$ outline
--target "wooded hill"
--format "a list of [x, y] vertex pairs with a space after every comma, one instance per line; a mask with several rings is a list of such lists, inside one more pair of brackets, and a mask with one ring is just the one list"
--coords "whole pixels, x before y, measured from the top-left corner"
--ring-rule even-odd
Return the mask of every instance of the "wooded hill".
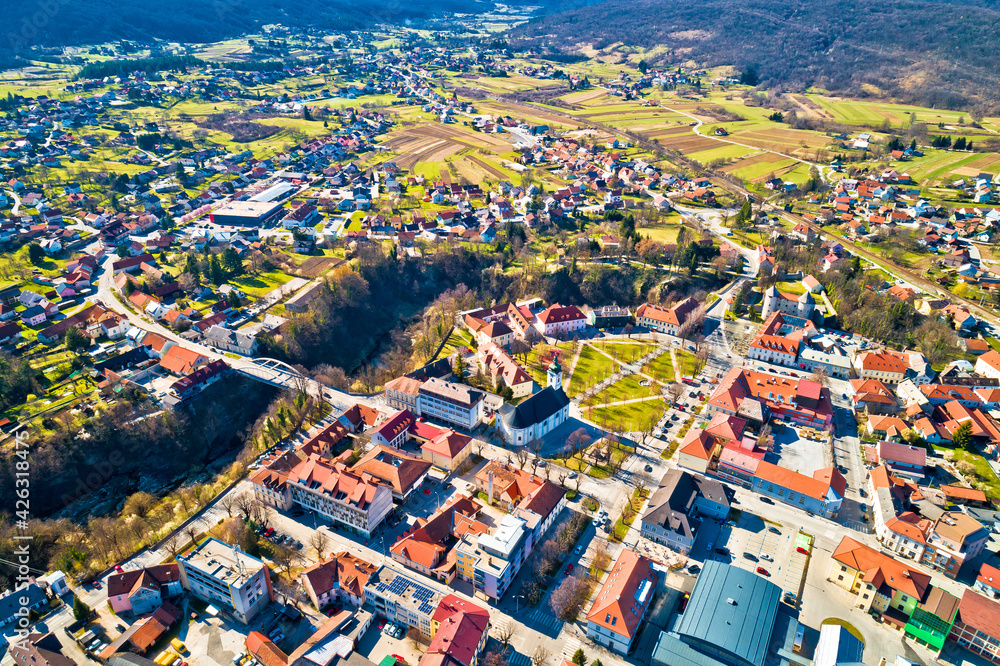
[[936, 107], [1000, 106], [1000, 93], [995, 84], [1000, 68], [1000, 7], [994, 2], [907, 0], [707, 0], [696, 4], [662, 0], [608, 0], [602, 3], [537, 19], [510, 31], [512, 47], [532, 47], [564, 54], [588, 43], [600, 50], [619, 44], [649, 48], [664, 46], [667, 51], [649, 62], [676, 65], [692, 61], [701, 66], [732, 65], [741, 71], [754, 66], [764, 85], [779, 85], [792, 90], [809, 86], [857, 95], [887, 95]]

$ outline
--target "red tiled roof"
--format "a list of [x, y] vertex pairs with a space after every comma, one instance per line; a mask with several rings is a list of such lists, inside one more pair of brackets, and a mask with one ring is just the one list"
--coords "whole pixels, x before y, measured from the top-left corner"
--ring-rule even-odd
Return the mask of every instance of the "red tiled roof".
[[964, 625], [979, 631], [995, 640], [1000, 640], [1000, 603], [999, 603], [969, 589], [965, 589], [959, 605], [958, 618]]
[[883, 553], [858, 542], [849, 537], [844, 537], [832, 555], [833, 559], [853, 569], [864, 573], [864, 580], [877, 588], [884, 584], [893, 589], [921, 599], [930, 584], [930, 576], [908, 566]]
[[254, 656], [256, 660], [264, 666], [287, 666], [288, 658], [286, 654], [277, 647], [277, 645], [261, 632], [252, 630], [245, 640], [245, 646], [248, 652]]
[[587, 616], [587, 620], [605, 628], [614, 633], [630, 639], [635, 635], [642, 617], [653, 596], [658, 577], [649, 560], [629, 549], [623, 549], [604, 582]]

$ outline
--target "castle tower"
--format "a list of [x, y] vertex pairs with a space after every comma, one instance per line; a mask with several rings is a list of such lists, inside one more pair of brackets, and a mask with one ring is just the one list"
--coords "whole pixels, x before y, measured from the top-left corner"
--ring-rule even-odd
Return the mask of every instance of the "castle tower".
[[554, 358], [547, 371], [547, 386], [558, 389], [562, 389], [562, 373], [561, 366], [558, 361], [558, 358]]

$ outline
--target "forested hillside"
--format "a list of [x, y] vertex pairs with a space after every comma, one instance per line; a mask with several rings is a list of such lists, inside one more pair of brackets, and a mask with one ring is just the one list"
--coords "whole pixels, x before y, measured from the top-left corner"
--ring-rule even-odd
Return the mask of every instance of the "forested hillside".
[[419, 1], [406, 3], [365, 0], [304, 0], [293, 3], [258, 0], [130, 0], [123, 2], [116, 0], [28, 0], [22, 3], [4, 3], [3, 37], [0, 41], [0, 51], [38, 46], [57, 46], [90, 44], [119, 39], [138, 41], [154, 38], [185, 42], [208, 42], [220, 40], [254, 30], [265, 24], [278, 23], [288, 26], [305, 27], [313, 26], [333, 30], [355, 30], [373, 28], [380, 24], [425, 17], [450, 11], [468, 11], [471, 4], [454, 0]]
[[665, 47], [652, 61], [677, 65], [691, 60], [703, 66], [732, 65], [741, 70], [754, 66], [764, 84], [778, 84], [794, 89], [809, 85], [859, 95], [884, 93], [934, 106], [961, 106], [984, 102], [995, 108], [1000, 104], [1000, 92], [995, 84], [1000, 68], [1000, 12], [995, 2], [904, 0], [706, 0], [694, 4], [669, 0], [608, 0], [602, 3], [538, 19], [512, 30], [512, 44], [562, 52], [590, 44], [600, 50], [622, 43], [646, 48]]

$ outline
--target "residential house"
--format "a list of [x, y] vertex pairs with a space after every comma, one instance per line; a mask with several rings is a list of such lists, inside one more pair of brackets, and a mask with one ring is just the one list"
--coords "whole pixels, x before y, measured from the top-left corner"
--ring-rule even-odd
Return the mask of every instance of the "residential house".
[[107, 580], [108, 601], [116, 615], [130, 613], [137, 616], [152, 612], [161, 606], [163, 600], [180, 595], [181, 591], [179, 568], [175, 562], [126, 571], [110, 575]]
[[303, 589], [309, 597], [315, 608], [322, 610], [332, 604], [347, 604], [360, 609], [364, 599], [364, 589], [370, 577], [377, 571], [378, 567], [347, 552], [338, 552], [299, 572]]

